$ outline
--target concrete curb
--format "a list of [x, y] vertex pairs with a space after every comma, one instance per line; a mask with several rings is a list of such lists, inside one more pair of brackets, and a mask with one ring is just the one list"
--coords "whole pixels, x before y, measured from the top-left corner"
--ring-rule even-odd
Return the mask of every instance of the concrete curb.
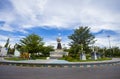
[[12, 62], [6, 61], [8, 62], [4, 61], [0, 61], [0, 65], [8, 65], [12, 66], [10, 65], [15, 66], [19, 66], [32, 67], [73, 67], [71, 68], [76, 67], [82, 68], [85, 67], [87, 68], [92, 67], [96, 67], [107, 66], [116, 65], [120, 65], [120, 61], [116, 61], [106, 62], [108, 61], [104, 62], [95, 62], [91, 63], [93, 62], [87, 63], [89, 62], [85, 63], [86, 62], [82, 63], [34, 63], [20, 62]]

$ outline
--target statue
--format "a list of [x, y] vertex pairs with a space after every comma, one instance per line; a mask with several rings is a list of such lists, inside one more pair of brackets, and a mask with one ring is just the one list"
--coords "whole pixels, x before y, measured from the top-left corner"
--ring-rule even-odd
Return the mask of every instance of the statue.
[[94, 48], [94, 47], [93, 45], [91, 56], [93, 60], [97, 60], [97, 57], [96, 52]]
[[57, 39], [57, 43], [59, 43], [57, 45], [57, 49], [62, 49], [61, 42], [61, 38], [60, 35]]
[[20, 53], [16, 48], [17, 43], [16, 45], [15, 43], [15, 47], [14, 56], [16, 57], [20, 57]]
[[68, 55], [68, 52], [64, 52], [62, 48], [61, 41], [62, 39], [60, 35], [61, 35], [59, 32], [58, 36], [59, 35], [56, 40], [57, 42], [57, 49], [56, 47], [55, 51], [50, 52], [50, 58], [56, 58], [54, 59], [59, 58], [60, 58], [64, 55]]
[[84, 51], [83, 50], [83, 44], [80, 45], [81, 50], [79, 51], [81, 51], [80, 54], [80, 59], [82, 60], [86, 60], [86, 56]]

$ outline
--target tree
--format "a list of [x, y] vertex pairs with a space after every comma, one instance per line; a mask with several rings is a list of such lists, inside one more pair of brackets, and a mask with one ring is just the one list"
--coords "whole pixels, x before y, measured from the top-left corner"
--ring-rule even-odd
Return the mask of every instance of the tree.
[[106, 56], [111, 57], [120, 57], [120, 48], [118, 47], [113, 47], [109, 49], [107, 49], [105, 53], [106, 53]]
[[19, 44], [17, 44], [18, 51], [19, 50], [22, 52], [28, 52], [32, 54], [40, 52], [40, 50], [43, 46], [45, 44], [41, 41], [44, 40], [39, 36], [35, 34], [31, 34], [27, 36], [26, 37], [21, 39]]
[[5, 45], [4, 46], [6, 49], [7, 47], [7, 54], [10, 54], [11, 50], [10, 46], [12, 45], [10, 43], [9, 45], [10, 39], [8, 38]]
[[81, 48], [81, 45], [83, 45], [83, 51], [86, 51], [88, 53], [90, 51], [89, 46], [91, 44], [95, 42], [93, 42], [95, 37], [91, 34], [93, 33], [90, 33], [90, 28], [88, 27], [80, 27], [77, 29], [75, 29], [73, 34], [67, 37], [72, 40], [70, 44], [71, 48], [70, 49], [69, 55], [70, 54], [75, 57], [78, 56], [79, 56], [79, 52]]
[[6, 48], [8, 48], [9, 44], [9, 40], [10, 42], [9, 38], [8, 38], [5, 45], [3, 46]]
[[52, 46], [45, 46], [41, 49], [43, 49], [42, 52], [43, 56], [48, 57], [50, 55], [50, 51], [54, 51], [54, 47]]

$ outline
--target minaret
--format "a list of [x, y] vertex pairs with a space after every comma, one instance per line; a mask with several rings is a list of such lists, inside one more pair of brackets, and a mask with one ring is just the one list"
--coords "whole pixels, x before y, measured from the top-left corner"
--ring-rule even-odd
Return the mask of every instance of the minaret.
[[58, 35], [59, 35], [56, 40], [57, 40], [57, 49], [61, 50], [62, 48], [61, 43], [61, 39], [62, 41], [60, 34], [61, 36], [60, 32]]

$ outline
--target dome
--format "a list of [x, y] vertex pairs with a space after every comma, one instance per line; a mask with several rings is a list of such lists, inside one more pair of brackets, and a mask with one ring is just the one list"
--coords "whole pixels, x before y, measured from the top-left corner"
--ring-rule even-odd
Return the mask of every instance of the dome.
[[57, 40], [57, 42], [60, 42], [62, 40], [61, 37], [58, 37]]

